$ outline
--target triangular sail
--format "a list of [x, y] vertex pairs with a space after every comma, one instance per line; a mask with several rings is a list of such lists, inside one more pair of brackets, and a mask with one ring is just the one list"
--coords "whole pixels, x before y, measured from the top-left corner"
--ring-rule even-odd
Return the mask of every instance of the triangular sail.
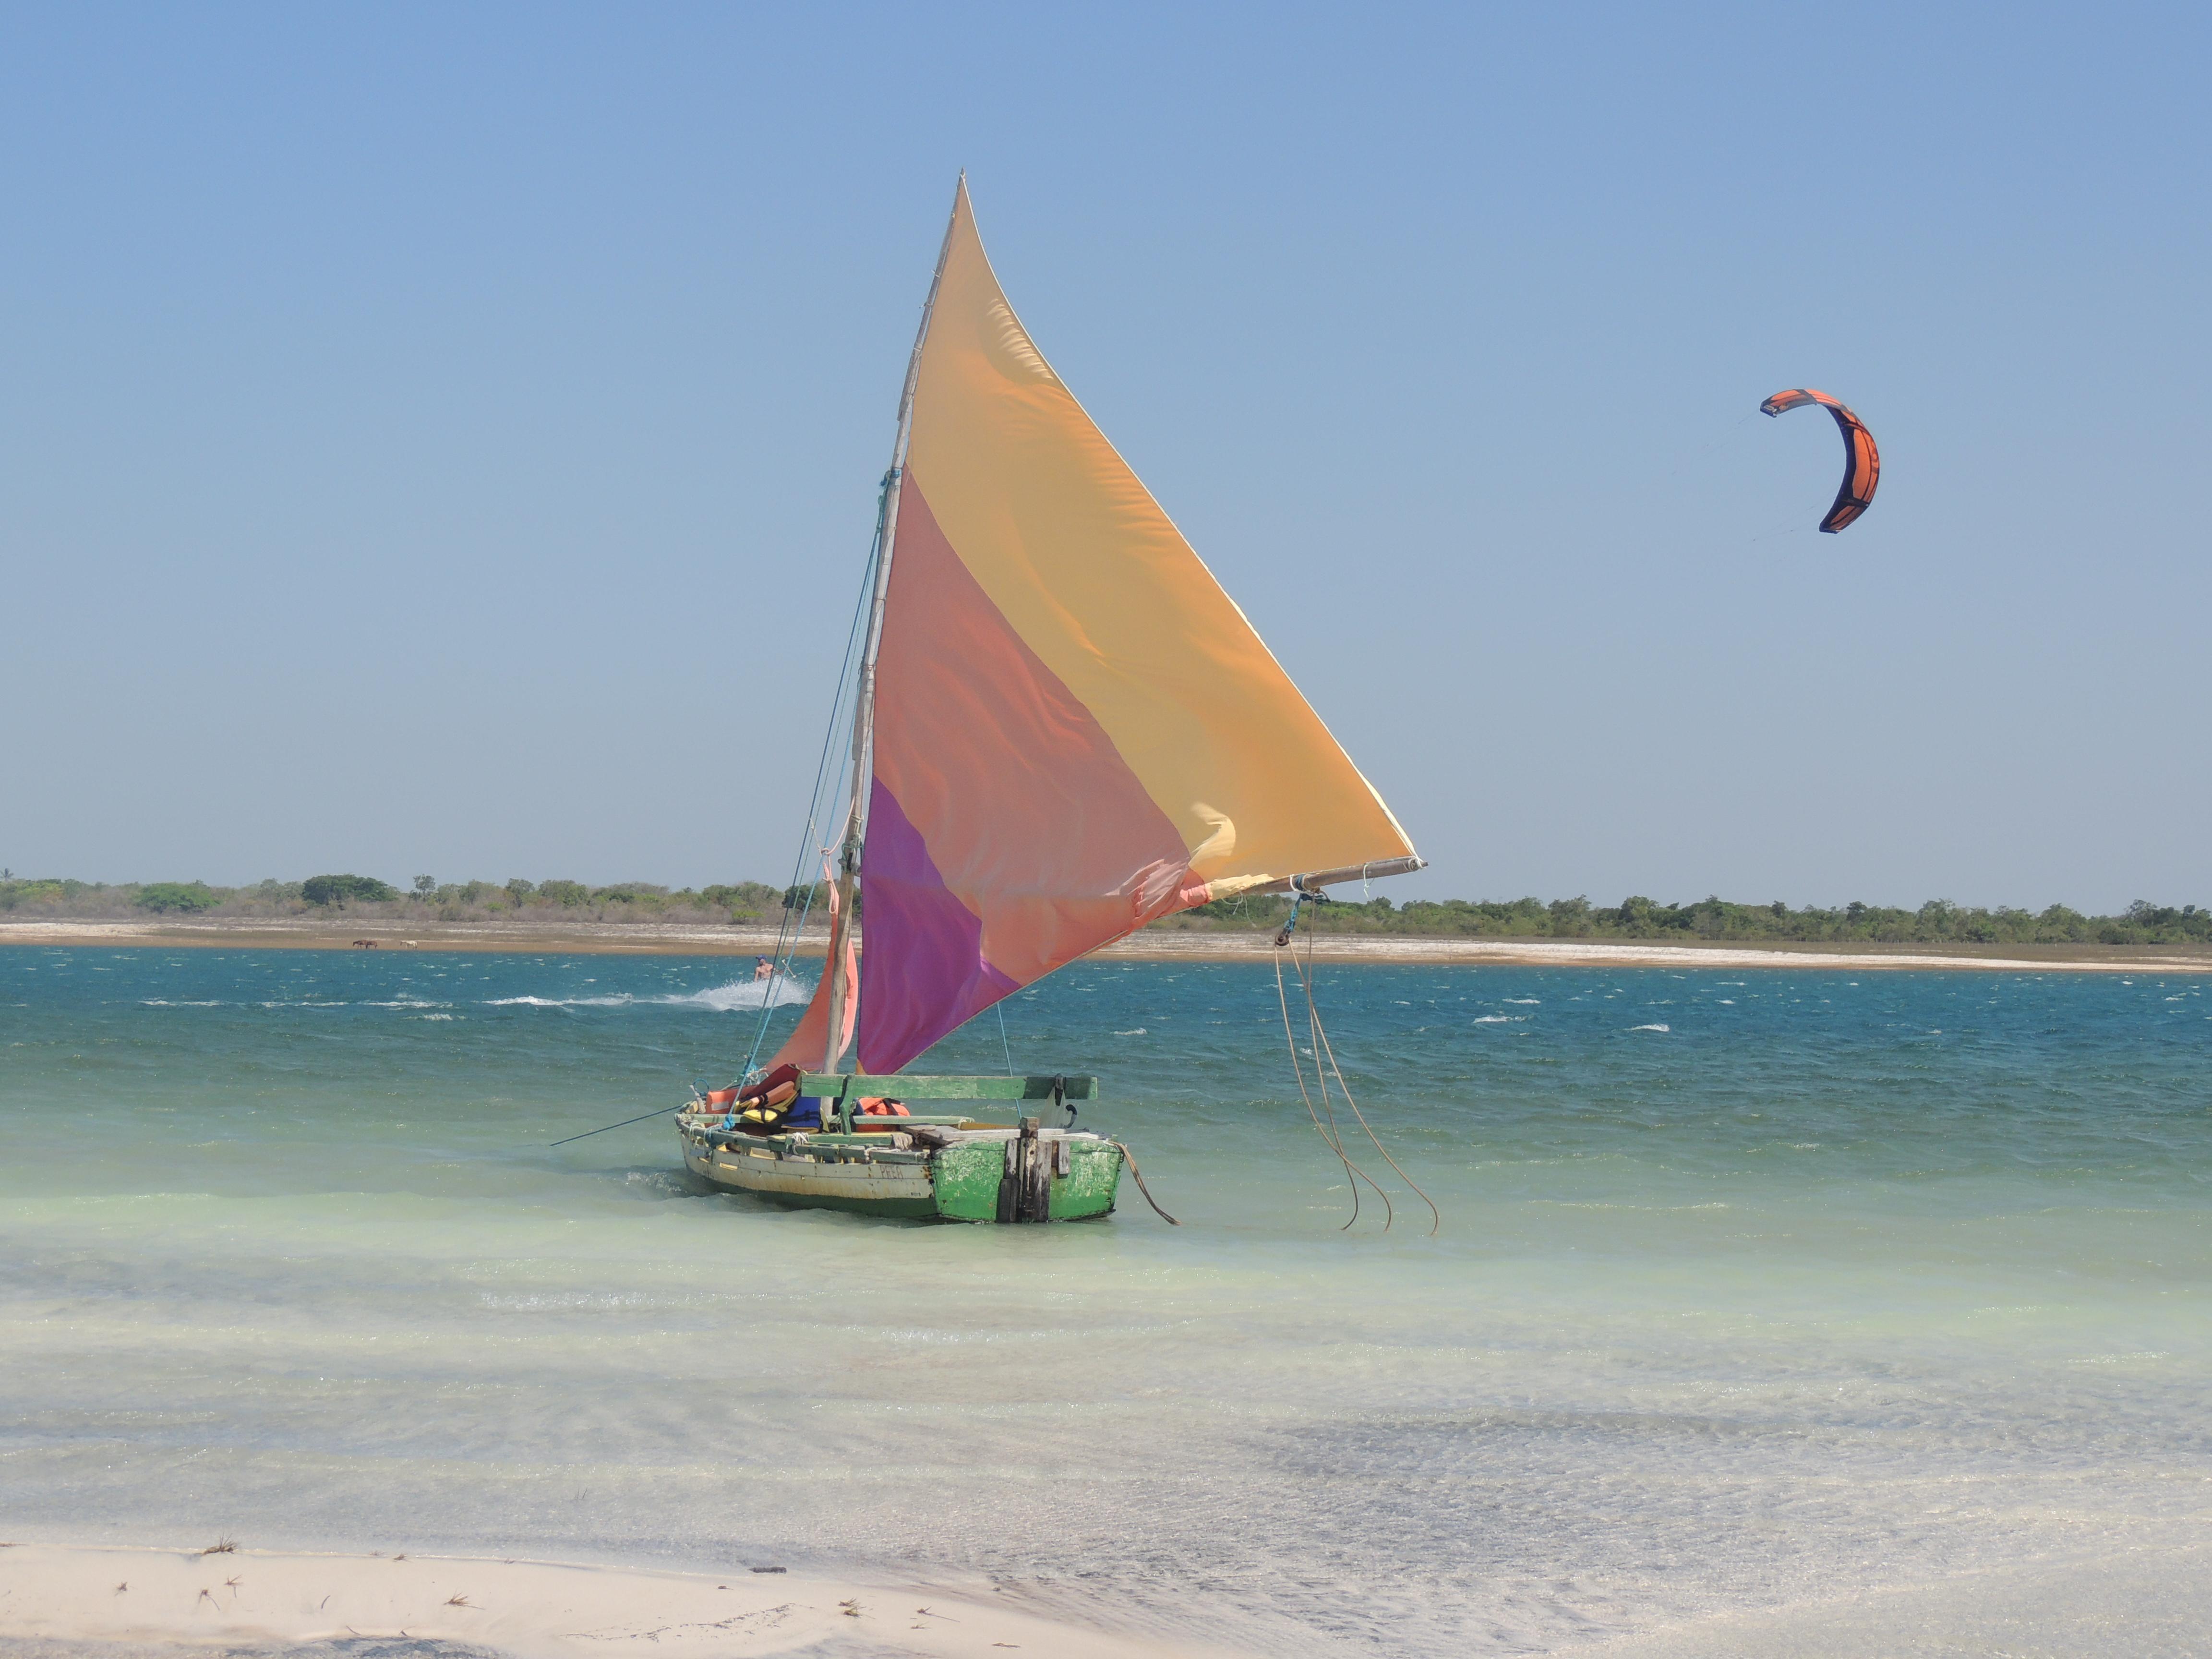
[[915, 378], [874, 689], [872, 766], [864, 860], [860, 1057], [869, 1072], [894, 1071], [975, 1013], [1062, 964], [1173, 911], [1304, 872], [1412, 859], [1408, 838], [1202, 562], [1039, 353], [1005, 298], [979, 240], [963, 183]]

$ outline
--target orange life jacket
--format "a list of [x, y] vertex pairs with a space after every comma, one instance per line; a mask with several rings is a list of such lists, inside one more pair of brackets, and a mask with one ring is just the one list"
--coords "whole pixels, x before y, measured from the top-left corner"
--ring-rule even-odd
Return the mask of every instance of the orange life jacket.
[[738, 1091], [737, 1098], [740, 1103], [750, 1103], [763, 1101], [777, 1104], [783, 1104], [796, 1097], [800, 1069], [796, 1064], [787, 1063], [777, 1066], [759, 1081]]

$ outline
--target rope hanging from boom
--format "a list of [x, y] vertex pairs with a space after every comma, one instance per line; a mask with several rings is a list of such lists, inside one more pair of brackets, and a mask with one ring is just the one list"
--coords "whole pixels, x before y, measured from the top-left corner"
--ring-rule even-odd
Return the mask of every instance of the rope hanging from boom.
[[[1437, 1205], [1392, 1157], [1364, 1116], [1343, 1076], [1319, 1013], [1314, 989], [1312, 930], [1306, 932], [1304, 960], [1301, 962], [1292, 943], [1303, 905], [1309, 902], [1325, 902], [1326, 896], [1293, 880], [1292, 911], [1275, 939], [1275, 973], [1287, 1047], [1302, 1097], [1317, 1132], [1339, 1158], [1347, 1175], [1353, 1197], [1353, 1213], [1342, 1230], [1347, 1230], [1357, 1221], [1359, 1204], [1358, 1182], [1364, 1180], [1385, 1203], [1385, 1232], [1395, 1221], [1395, 1208], [1387, 1192], [1347, 1155], [1335, 1119], [1328, 1082], [1331, 1074], [1353, 1117], [1378, 1154], [1431, 1211], [1431, 1237], [1437, 1236], [1442, 1218]], [[1306, 1085], [1304, 1066], [1291, 1027], [1282, 964], [1286, 956], [1301, 984], [1305, 1001], [1310, 1041], [1307, 1054], [1314, 1060], [1316, 1085], [1321, 1093], [1322, 1109], [1316, 1113]], [[1328, 1073], [1322, 1066], [1325, 1056]]]

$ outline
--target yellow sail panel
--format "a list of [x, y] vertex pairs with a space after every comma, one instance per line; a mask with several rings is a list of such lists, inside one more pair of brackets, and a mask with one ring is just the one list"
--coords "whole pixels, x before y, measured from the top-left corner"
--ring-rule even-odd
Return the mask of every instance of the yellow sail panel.
[[963, 183], [915, 384], [906, 483], [923, 500], [935, 533], [1025, 648], [1089, 714], [1182, 842], [1191, 874], [1218, 894], [1265, 879], [1410, 855], [1407, 835], [1163, 510], [1047, 363], [1008, 305], [979, 240]]

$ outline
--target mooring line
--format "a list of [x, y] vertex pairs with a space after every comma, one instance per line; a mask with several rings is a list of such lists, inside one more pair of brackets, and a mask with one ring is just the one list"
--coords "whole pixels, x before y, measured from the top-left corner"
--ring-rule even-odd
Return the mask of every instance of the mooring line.
[[1180, 1223], [1160, 1206], [1150, 1194], [1133, 1155], [1125, 1144], [1116, 1139], [1109, 1142], [1119, 1149], [1147, 1204], [1169, 1224], [1180, 1226]]
[[556, 1147], [577, 1140], [659, 1116], [669, 1115], [668, 1109], [663, 1108], [623, 1121], [550, 1143], [549, 1146]]

